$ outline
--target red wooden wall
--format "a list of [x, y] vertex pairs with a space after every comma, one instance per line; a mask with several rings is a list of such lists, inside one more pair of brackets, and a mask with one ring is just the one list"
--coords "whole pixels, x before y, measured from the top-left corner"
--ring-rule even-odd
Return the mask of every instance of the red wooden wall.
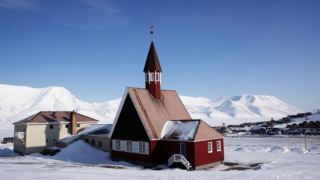
[[[214, 139], [216, 140], [201, 141], [195, 142], [195, 167], [204, 165], [221, 161], [225, 160], [224, 159], [224, 144], [223, 139]], [[208, 142], [212, 142], [212, 153], [209, 153], [208, 150]], [[221, 141], [221, 151], [217, 151], [217, 141]]]
[[[114, 148], [112, 147], [111, 152], [111, 157], [113, 157], [128, 160], [141, 162], [148, 163], [159, 163], [160, 159], [161, 159], [160, 155], [161, 149], [159, 141], [153, 141], [149, 142], [149, 154], [143, 154], [120, 151], [116, 151], [112, 149]], [[111, 147], [112, 145], [112, 143], [111, 142]], [[127, 140], [129, 139], [124, 139]], [[146, 142], [145, 140], [144, 142]], [[112, 139], [111, 141], [112, 142]]]
[[193, 142], [189, 142], [171, 141], [162, 141], [163, 147], [163, 163], [167, 164], [169, 158], [174, 154], [180, 154], [180, 143], [185, 143], [186, 145], [186, 158], [191, 164], [194, 168], [195, 163], [194, 148], [194, 144]]
[[[193, 167], [195, 167], [213, 163], [224, 161], [224, 143], [223, 139], [215, 139], [217, 140], [212, 140], [193, 142], [171, 141], [153, 141], [149, 142], [149, 155], [140, 154], [136, 153], [131, 153], [111, 150], [111, 156], [114, 157], [128, 160], [141, 162], [148, 163], [162, 163], [167, 164], [169, 158], [174, 154], [180, 154], [180, 143], [186, 143], [186, 157]], [[212, 153], [208, 153], [208, 142], [212, 142]], [[217, 144], [216, 146], [217, 141], [221, 141], [221, 151], [217, 151]]]

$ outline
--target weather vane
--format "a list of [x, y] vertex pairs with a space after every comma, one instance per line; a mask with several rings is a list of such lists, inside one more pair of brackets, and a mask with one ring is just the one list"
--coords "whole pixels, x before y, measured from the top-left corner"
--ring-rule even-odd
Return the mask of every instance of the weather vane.
[[151, 29], [150, 33], [151, 35], [151, 39], [153, 42], [153, 30], [154, 26], [151, 25], [150, 27]]

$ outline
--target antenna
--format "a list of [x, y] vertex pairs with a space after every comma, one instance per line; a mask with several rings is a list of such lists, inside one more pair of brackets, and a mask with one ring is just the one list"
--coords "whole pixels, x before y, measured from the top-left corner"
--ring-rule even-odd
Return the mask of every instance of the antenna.
[[153, 30], [154, 26], [151, 25], [150, 27], [151, 29], [150, 33], [151, 35], [151, 39], [153, 42], [153, 35], [154, 31]]

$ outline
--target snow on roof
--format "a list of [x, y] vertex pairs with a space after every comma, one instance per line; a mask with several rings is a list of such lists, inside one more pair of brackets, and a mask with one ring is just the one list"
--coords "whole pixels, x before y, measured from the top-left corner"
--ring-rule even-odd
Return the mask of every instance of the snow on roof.
[[104, 124], [96, 124], [94, 125], [90, 125], [86, 127], [85, 128], [84, 130], [76, 134], [68, 136], [64, 138], [59, 140], [59, 142], [69, 143], [70, 142], [77, 139], [82, 135], [86, 135], [102, 130], [107, 130], [107, 132], [110, 132], [110, 130], [112, 126], [113, 125], [107, 124], [108, 125]]
[[198, 128], [199, 124], [199, 120], [174, 120], [172, 121], [167, 121], [161, 133], [161, 137], [162, 139], [181, 140], [194, 140], [196, 132]]

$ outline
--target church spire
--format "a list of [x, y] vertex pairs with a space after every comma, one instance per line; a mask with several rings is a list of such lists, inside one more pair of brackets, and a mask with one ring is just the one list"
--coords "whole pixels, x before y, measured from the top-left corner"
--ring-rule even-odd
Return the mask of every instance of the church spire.
[[[151, 94], [157, 99], [161, 99], [161, 75], [162, 71], [161, 67], [156, 51], [153, 41], [151, 41], [151, 43], [150, 47], [146, 61], [143, 72], [145, 73], [145, 79], [146, 89], [148, 89]], [[153, 34], [153, 30], [151, 29], [150, 33]], [[153, 26], [150, 27], [153, 28]]]
[[150, 47], [146, 61], [144, 68], [144, 71], [145, 73], [149, 71], [151, 72], [156, 71], [162, 72], [161, 66], [157, 55], [155, 47], [153, 42], [152, 40]]

